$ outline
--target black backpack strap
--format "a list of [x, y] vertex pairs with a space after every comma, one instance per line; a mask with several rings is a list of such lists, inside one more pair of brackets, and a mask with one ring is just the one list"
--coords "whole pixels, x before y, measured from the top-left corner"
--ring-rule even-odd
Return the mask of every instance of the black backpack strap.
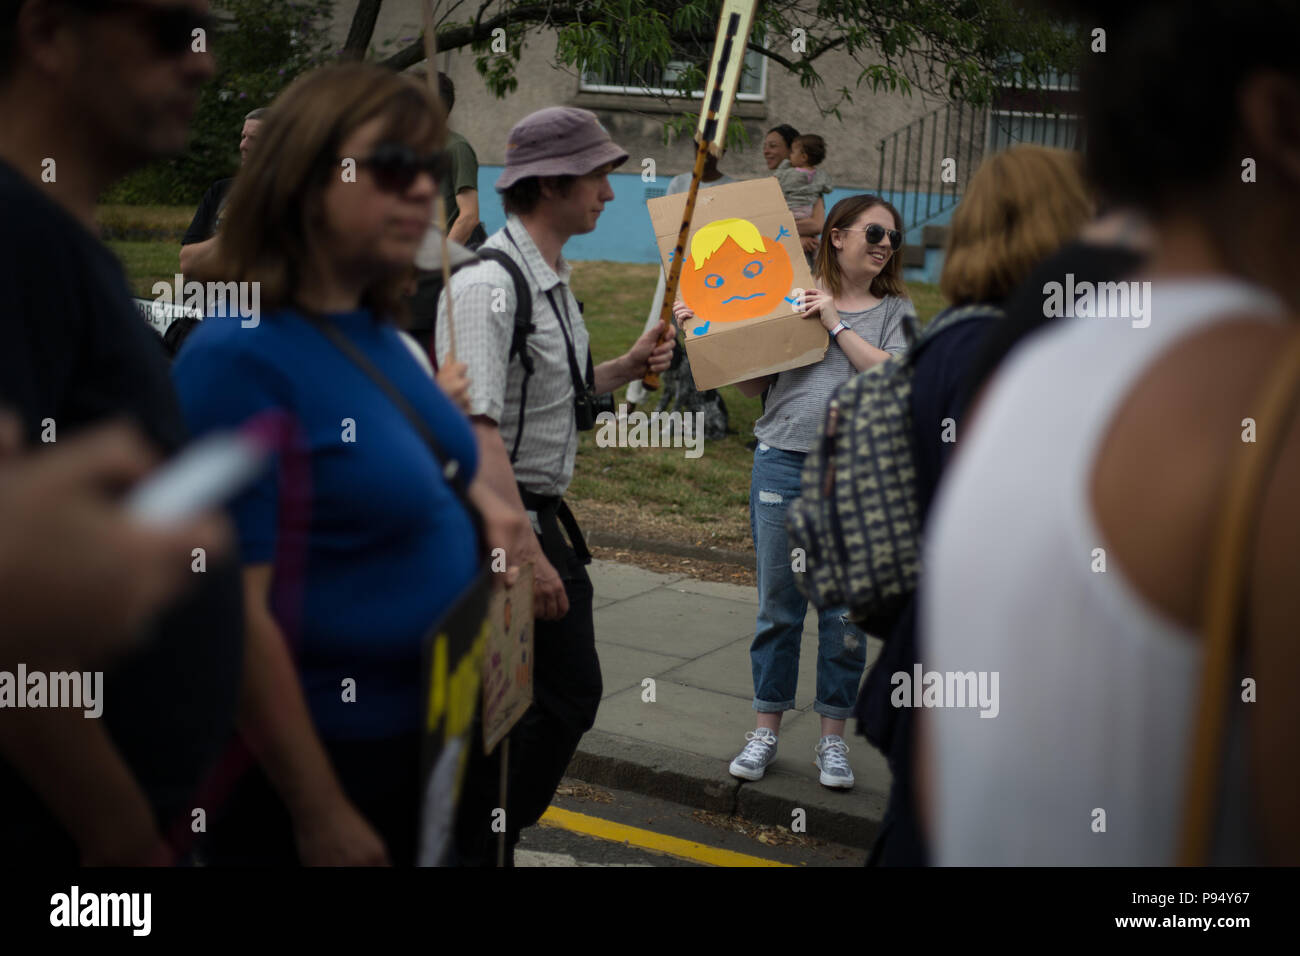
[[486, 554], [487, 541], [484, 521], [481, 512], [469, 497], [469, 487], [460, 461], [448, 454], [428, 424], [393, 383], [374, 364], [333, 322], [322, 317], [311, 323], [379, 389], [406, 419], [430, 450], [438, 464], [447, 483], [468, 514], [479, 538], [480, 558]]
[[510, 454], [511, 465], [515, 464], [523, 431], [528, 381], [534, 370], [534, 363], [527, 350], [527, 337], [535, 328], [532, 319], [533, 309], [531, 289], [519, 266], [509, 254], [501, 250], [490, 248], [478, 248], [477, 256], [495, 262], [502, 266], [510, 276], [515, 289], [516, 303], [513, 332], [508, 357], [508, 362], [518, 356], [525, 372], [521, 387], [519, 422], [513, 447]]

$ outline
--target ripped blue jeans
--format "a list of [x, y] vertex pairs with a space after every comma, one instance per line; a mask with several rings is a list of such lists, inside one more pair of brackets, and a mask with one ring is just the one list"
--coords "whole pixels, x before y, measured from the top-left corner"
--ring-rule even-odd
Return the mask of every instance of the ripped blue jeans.
[[[754, 639], [750, 651], [755, 691], [753, 706], [759, 712], [782, 712], [795, 708], [799, 656], [807, 602], [794, 585], [793, 558], [785, 527], [786, 509], [801, 493], [800, 477], [806, 454], [776, 449], [760, 442], [755, 452], [750, 495], [750, 523], [756, 550], [759, 606]], [[852, 714], [866, 661], [866, 635], [848, 620], [844, 607], [819, 611], [815, 712], [832, 719], [846, 719]]]

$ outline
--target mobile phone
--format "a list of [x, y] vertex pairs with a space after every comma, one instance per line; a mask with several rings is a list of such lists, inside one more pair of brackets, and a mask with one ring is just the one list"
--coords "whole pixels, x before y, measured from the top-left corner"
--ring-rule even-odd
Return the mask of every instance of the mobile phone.
[[170, 524], [191, 518], [222, 505], [247, 487], [261, 475], [275, 446], [266, 428], [247, 427], [239, 430], [215, 433], [190, 445], [174, 459], [134, 487], [125, 498], [126, 509], [134, 519], [144, 524], [156, 526]]

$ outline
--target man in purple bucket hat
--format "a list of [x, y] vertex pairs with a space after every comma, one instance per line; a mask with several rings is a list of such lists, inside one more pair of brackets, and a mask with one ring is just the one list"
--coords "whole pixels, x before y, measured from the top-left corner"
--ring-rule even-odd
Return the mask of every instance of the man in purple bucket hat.
[[[480, 473], [498, 495], [527, 515], [534, 530], [505, 557], [510, 566], [533, 562], [535, 610], [533, 704], [511, 731], [505, 825], [508, 866], [521, 829], [537, 822], [548, 806], [583, 734], [593, 726], [603, 689], [595, 646], [591, 582], [585, 567], [592, 559], [564, 496], [573, 474], [579, 431], [594, 428], [599, 397], [670, 364], [675, 339], [657, 346], [660, 326], [646, 332], [620, 357], [594, 366], [580, 306], [570, 288], [571, 267], [560, 254], [569, 237], [593, 232], [606, 203], [615, 198], [607, 175], [629, 158], [589, 110], [553, 106], [525, 116], [509, 133], [505, 168], [496, 183], [508, 221], [477, 250], [485, 261], [460, 268], [450, 280], [457, 360], [468, 365], [470, 413], [480, 453]], [[470, 760], [459, 806], [453, 863], [487, 867], [496, 861], [499, 818], [500, 747], [490, 759], [476, 746]], [[435, 340], [440, 364], [450, 351], [446, 291], [439, 302]]]

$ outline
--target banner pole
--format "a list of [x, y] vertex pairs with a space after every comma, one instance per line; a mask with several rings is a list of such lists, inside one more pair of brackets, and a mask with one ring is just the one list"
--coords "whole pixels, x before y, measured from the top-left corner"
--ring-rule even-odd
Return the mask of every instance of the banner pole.
[[[510, 738], [508, 734], [501, 742], [501, 767], [499, 791], [500, 807], [505, 810], [507, 802], [509, 755], [509, 746]], [[499, 839], [497, 866], [504, 868], [507, 842], [508, 819], [505, 828], [500, 832]]]
[[[440, 234], [441, 252], [442, 289], [446, 294], [446, 306], [448, 341], [447, 363], [454, 363], [456, 359], [455, 325], [452, 308], [450, 258], [446, 222], [447, 211], [441, 183], [437, 183], [438, 191], [435, 197], [435, 215]], [[434, 9], [434, 0], [423, 0], [424, 44], [427, 64], [426, 77], [431, 93], [436, 97], [440, 97], [437, 79], [438, 73], [436, 63], [437, 44]]]
[[[736, 45], [744, 46], [747, 42], [756, 0], [737, 0], [724, 5], [721, 12], [708, 88], [697, 133], [699, 142], [681, 225], [667, 278], [660, 317], [662, 326], [657, 345], [666, 342], [672, 328], [673, 310], [688, 236], [708, 151], [712, 148], [716, 155], [720, 155], [731, 105], [739, 80], [739, 68], [733, 68], [733, 59], [739, 64], [744, 55], [736, 50]], [[641, 381], [648, 390], [656, 390], [661, 382], [658, 373], [648, 371]]]

